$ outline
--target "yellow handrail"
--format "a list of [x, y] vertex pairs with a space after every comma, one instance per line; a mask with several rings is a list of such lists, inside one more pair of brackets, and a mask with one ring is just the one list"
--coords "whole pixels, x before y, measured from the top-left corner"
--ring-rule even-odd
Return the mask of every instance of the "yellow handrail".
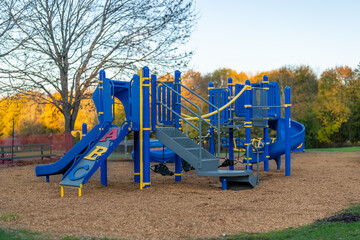
[[[219, 109], [220, 112], [227, 108], [229, 106], [237, 100], [245, 91], [246, 90], [249, 88], [250, 91], [251, 87], [250, 85], [245, 85], [243, 89], [230, 101]], [[189, 121], [193, 120], [197, 120], [200, 118], [198, 117], [192, 117], [190, 116], [185, 114], [181, 114], [185, 119]], [[218, 113], [218, 110], [212, 112], [201, 116], [201, 118], [207, 118], [213, 115]]]

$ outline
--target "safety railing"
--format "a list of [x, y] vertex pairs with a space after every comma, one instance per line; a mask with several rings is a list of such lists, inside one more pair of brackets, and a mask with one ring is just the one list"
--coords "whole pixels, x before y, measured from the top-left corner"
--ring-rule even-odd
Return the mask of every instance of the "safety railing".
[[257, 169], [256, 184], [259, 185], [259, 152], [257, 148], [251, 143], [247, 145], [246, 150], [246, 169], [249, 169], [250, 165], [249, 157], [249, 153], [250, 147], [256, 151], [257, 159]]
[[[220, 118], [221, 120], [221, 112], [220, 108], [215, 105], [209, 101], [205, 99], [195, 92], [186, 86], [180, 83], [179, 84], [180, 86], [188, 91], [198, 98], [204, 102], [209, 105], [209, 110], [211, 106], [213, 110], [214, 109], [216, 110], [213, 112], [217, 112], [217, 117], [218, 121], [217, 122], [217, 126], [216, 126], [209, 121], [205, 120], [201, 114], [200, 112], [199, 121], [203, 120], [206, 124], [207, 124], [212, 127], [216, 131], [218, 140], [218, 145], [217, 152], [219, 161], [220, 159], [220, 154], [221, 144], [220, 146], [221, 140], [221, 130], [220, 132], [221, 123]], [[202, 142], [202, 140], [200, 137], [199, 142], [200, 140], [200, 146]], [[200, 132], [200, 136], [201, 138], [202, 133], [203, 132]], [[186, 106], [181, 105], [184, 107]]]
[[[181, 103], [181, 101], [175, 101], [173, 107], [173, 108], [164, 102], [164, 98], [158, 97], [156, 103], [169, 111], [183, 121], [191, 126], [199, 132], [199, 156], [201, 160], [202, 154], [202, 124], [205, 123], [215, 129], [217, 133], [218, 139], [218, 147], [217, 156], [220, 161], [220, 112], [221, 112], [219, 108], [202, 97], [187, 87], [180, 83], [176, 83], [174, 84], [185, 89], [198, 98], [216, 110], [218, 114], [218, 122], [217, 126], [216, 126], [205, 119], [202, 115], [201, 108], [190, 100], [182, 95], [181, 93], [175, 90], [172, 86], [165, 82], [161, 81], [157, 81], [157, 86], [161, 85], [168, 89], [174, 94], [184, 100], [195, 108], [197, 109], [198, 113], [195, 112], [187, 106]], [[179, 113], [174, 110], [175, 105], [178, 105], [195, 115], [195, 119], [186, 119], [190, 116]], [[190, 121], [198, 119], [198, 127]], [[168, 98], [171, 96], [167, 96]]]

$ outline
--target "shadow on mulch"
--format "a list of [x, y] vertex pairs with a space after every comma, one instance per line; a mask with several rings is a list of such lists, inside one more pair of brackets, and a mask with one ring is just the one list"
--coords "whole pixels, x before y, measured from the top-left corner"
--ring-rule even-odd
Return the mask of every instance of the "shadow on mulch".
[[340, 213], [342, 214], [335, 215], [328, 218], [322, 219], [317, 221], [320, 222], [338, 222], [351, 223], [355, 222], [360, 221], [360, 214], [346, 213]]

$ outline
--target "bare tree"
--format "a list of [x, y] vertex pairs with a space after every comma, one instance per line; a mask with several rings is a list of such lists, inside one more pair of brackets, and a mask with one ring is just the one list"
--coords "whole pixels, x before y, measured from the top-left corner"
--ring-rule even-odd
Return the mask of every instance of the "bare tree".
[[[55, 0], [30, 0], [16, 6], [12, 11], [13, 15], [28, 4], [20, 16], [20, 20], [14, 19], [14, 23], [20, 31], [18, 35], [13, 37], [13, 41], [16, 45], [28, 38], [19, 49], [1, 60], [0, 69], [3, 73], [2, 86], [3, 90], [10, 90], [29, 94], [29, 90], [36, 90], [46, 94], [35, 94], [40, 101], [47, 101], [52, 104], [65, 116], [65, 132], [72, 131], [77, 116], [81, 100], [87, 97], [88, 90], [97, 80], [97, 75], [100, 69], [109, 69], [113, 77], [123, 77], [146, 63], [153, 68], [162, 69], [185, 66], [188, 61], [191, 53], [183, 52], [179, 49], [189, 38], [197, 19], [192, 0]], [[56, 99], [54, 92], [61, 96]]]
[[14, 19], [17, 19], [23, 9], [22, 10], [21, 8], [19, 12], [14, 13], [14, 15], [11, 14], [11, 9], [13, 9], [17, 2], [16, 0], [4, 0], [0, 1], [0, 35], [0, 58], [4, 57], [10, 53], [11, 52], [17, 49], [26, 39], [26, 38], [19, 42], [20, 43], [14, 43], [12, 40], [11, 42], [13, 31], [16, 26]]

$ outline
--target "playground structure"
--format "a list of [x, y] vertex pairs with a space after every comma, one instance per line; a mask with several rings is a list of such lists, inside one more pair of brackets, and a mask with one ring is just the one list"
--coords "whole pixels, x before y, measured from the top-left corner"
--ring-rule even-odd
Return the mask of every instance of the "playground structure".
[[[80, 197], [83, 186], [100, 167], [100, 183], [107, 187], [107, 158], [116, 147], [130, 131], [134, 131], [134, 181], [140, 184], [140, 189], [150, 187], [150, 132], [155, 132], [158, 140], [169, 149], [175, 153], [175, 181], [181, 181], [182, 175], [182, 159], [193, 166], [199, 176], [207, 176], [218, 177], [224, 190], [241, 183], [246, 183], [253, 187], [258, 183], [259, 172], [254, 176], [252, 164], [257, 164], [257, 171], [259, 171], [259, 163], [264, 161], [264, 171], [269, 171], [269, 159], [275, 159], [279, 170], [281, 163], [281, 155], [285, 154], [285, 176], [291, 176], [291, 150], [303, 145], [305, 130], [303, 125], [290, 119], [290, 87], [285, 87], [285, 104], [281, 106], [279, 86], [276, 82], [269, 82], [266, 75], [261, 83], [251, 83], [247, 80], [245, 85], [233, 84], [230, 77], [227, 88], [214, 88], [212, 83], [209, 83], [209, 99], [206, 100], [181, 83], [181, 75], [179, 71], [175, 71], [174, 81], [158, 81], [156, 75], [149, 75], [149, 68], [144, 67], [134, 76], [130, 82], [111, 80], [105, 77], [105, 71], [100, 71], [100, 78], [98, 86], [92, 95], [97, 111], [100, 123], [83, 136], [81, 140], [57, 162], [47, 165], [40, 165], [35, 168], [36, 176], [45, 176], [48, 182], [50, 175], [64, 174], [60, 184], [62, 198], [66, 187], [78, 188]], [[243, 160], [245, 170], [234, 170], [233, 162], [234, 158], [234, 131], [241, 128], [245, 128], [245, 137], [244, 141], [245, 153]], [[229, 154], [229, 169], [219, 169], [221, 134], [224, 129], [228, 132]], [[114, 98], [118, 98], [124, 106], [126, 119], [120, 127], [113, 124], [115, 107]], [[263, 128], [263, 146], [255, 147], [251, 142], [251, 128]], [[185, 90], [208, 106], [208, 113], [203, 114], [201, 108], [180, 93]], [[185, 134], [184, 125], [189, 125], [199, 132], [199, 143], [195, 142]], [[209, 130], [208, 147], [209, 151], [202, 147], [203, 138], [202, 133], [205, 128]], [[269, 128], [275, 129], [277, 134], [275, 141], [271, 143], [269, 136]], [[281, 108], [285, 108], [285, 118], [281, 118]], [[188, 111], [191, 115], [184, 114], [183, 111]]]

